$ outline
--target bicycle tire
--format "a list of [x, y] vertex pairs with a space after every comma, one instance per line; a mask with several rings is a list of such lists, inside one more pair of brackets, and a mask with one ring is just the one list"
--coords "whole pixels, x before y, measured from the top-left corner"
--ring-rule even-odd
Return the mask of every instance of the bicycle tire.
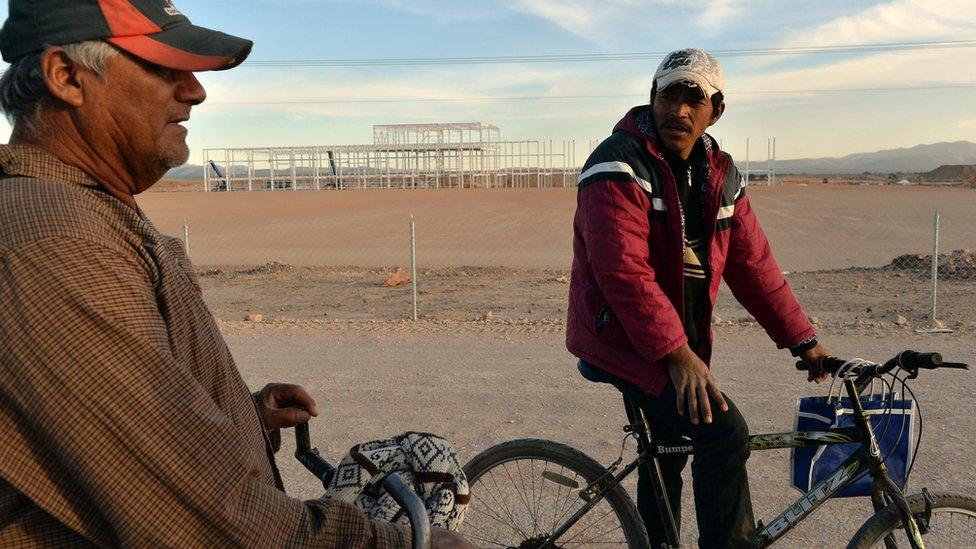
[[[934, 500], [932, 508], [931, 530], [922, 536], [927, 547], [939, 548], [946, 547], [976, 547], [976, 498], [970, 495], [947, 493], [930, 493]], [[884, 538], [889, 534], [895, 534], [900, 547], [910, 546], [901, 523], [901, 516], [896, 506], [892, 504], [877, 512], [862, 525], [849, 544], [847, 549], [865, 549], [884, 546]], [[946, 540], [943, 536], [953, 534], [945, 531], [945, 524], [948, 519], [950, 531], [956, 526], [954, 522], [955, 517], [939, 516], [951, 514], [961, 515], [960, 521], [962, 544]], [[913, 494], [907, 498], [912, 514], [919, 513], [925, 510], [925, 502], [922, 494]]]
[[[471, 499], [461, 532], [479, 546], [531, 548], [539, 546], [585, 502], [578, 495], [580, 490], [604, 474], [607, 470], [593, 459], [576, 449], [560, 443], [538, 439], [518, 439], [497, 444], [485, 450], [470, 460], [463, 468], [469, 483]], [[641, 549], [650, 548], [646, 532], [632, 500], [622, 486], [618, 485], [612, 490], [570, 530], [556, 542], [556, 547], [587, 546], [596, 544]], [[585, 521], [603, 520], [612, 513], [614, 517], [607, 520], [611, 530], [596, 530], [609, 536], [599, 541], [579, 538], [598, 523]], [[513, 470], [521, 479], [522, 496], [513, 498], [504, 495], [499, 479], [504, 486], [508, 479], [516, 492], [521, 490], [513, 475]], [[539, 510], [552, 501], [553, 519], [542, 521]], [[530, 468], [528, 477], [521, 477], [523, 468]], [[547, 494], [554, 490], [557, 496], [550, 500]], [[537, 468], [536, 462], [543, 464], [541, 472]], [[611, 535], [618, 541], [610, 541]]]

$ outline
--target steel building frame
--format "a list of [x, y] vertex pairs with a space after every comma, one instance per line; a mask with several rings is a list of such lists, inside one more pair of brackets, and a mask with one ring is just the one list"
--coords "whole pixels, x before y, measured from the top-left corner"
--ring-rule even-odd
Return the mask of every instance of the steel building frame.
[[456, 124], [402, 124], [373, 126], [375, 144], [361, 145], [238, 148], [204, 149], [204, 191], [255, 191], [344, 189], [541, 187], [574, 186], [579, 173], [577, 158], [584, 159], [596, 143], [591, 141], [588, 150], [578, 158], [575, 141], [563, 141], [557, 146], [551, 141], [500, 141], [498, 127], [484, 123], [460, 123]]

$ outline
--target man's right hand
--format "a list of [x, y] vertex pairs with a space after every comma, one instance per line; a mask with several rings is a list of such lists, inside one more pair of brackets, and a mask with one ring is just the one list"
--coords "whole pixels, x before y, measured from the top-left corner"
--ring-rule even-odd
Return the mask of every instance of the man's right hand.
[[431, 534], [431, 545], [433, 549], [475, 549], [473, 545], [458, 534], [445, 529], [433, 528]]
[[709, 397], [713, 399], [722, 411], [726, 412], [729, 408], [710, 371], [701, 359], [686, 344], [667, 355], [664, 359], [677, 394], [677, 410], [679, 415], [684, 415], [686, 407], [692, 424], [697, 425], [701, 422], [712, 423], [712, 412]]

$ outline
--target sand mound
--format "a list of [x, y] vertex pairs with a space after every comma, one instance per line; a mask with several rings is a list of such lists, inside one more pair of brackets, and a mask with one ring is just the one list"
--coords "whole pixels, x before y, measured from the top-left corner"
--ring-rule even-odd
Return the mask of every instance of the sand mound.
[[976, 181], [976, 165], [943, 165], [929, 172], [921, 174], [922, 179], [926, 181]]
[[257, 267], [239, 270], [233, 272], [232, 275], [240, 276], [259, 275], [277, 274], [293, 270], [292, 266], [283, 264], [275, 261], [273, 261]]
[[[959, 249], [946, 254], [939, 254], [937, 265], [939, 277], [944, 279], [959, 280], [976, 280], [976, 254], [967, 249]], [[918, 271], [927, 272], [931, 269], [932, 255], [916, 254], [905, 254], [895, 258], [884, 269], [903, 271]]]

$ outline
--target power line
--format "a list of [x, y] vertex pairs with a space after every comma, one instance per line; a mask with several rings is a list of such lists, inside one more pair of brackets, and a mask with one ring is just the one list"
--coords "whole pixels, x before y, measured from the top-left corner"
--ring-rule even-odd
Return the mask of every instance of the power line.
[[[311, 104], [360, 104], [383, 103], [423, 103], [521, 101], [571, 100], [588, 99], [614, 99], [635, 98], [636, 94], [598, 94], [594, 95], [570, 95], [548, 96], [542, 95], [461, 97], [445, 98], [371, 98], [357, 99], [304, 99], [273, 101], [210, 102], [205, 105], [218, 106], [302, 105]], [[822, 88], [779, 90], [754, 90], [736, 91], [735, 95], [794, 94], [885, 92], [967, 89], [976, 88], [976, 83], [967, 83], [921, 86], [889, 87], [833, 88]]]
[[[353, 67], [392, 66], [505, 64], [520, 63], [575, 63], [658, 59], [670, 52], [664, 50], [647, 52], [513, 56], [438, 57], [404, 58], [324, 59], [270, 60], [248, 60], [242, 67]], [[925, 49], [947, 49], [976, 47], [976, 40], [904, 42], [869, 44], [849, 44], [843, 45], [754, 48], [711, 50], [712, 55], [725, 58], [734, 57], [868, 53]]]

